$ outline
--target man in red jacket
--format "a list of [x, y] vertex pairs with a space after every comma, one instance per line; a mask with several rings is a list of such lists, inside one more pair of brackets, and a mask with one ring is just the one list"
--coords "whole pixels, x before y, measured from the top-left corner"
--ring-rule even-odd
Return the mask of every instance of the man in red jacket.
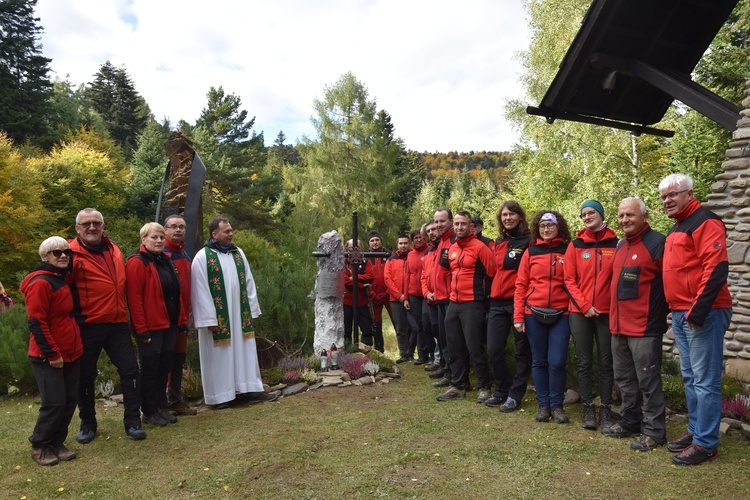
[[421, 228], [415, 228], [410, 233], [410, 238], [412, 245], [412, 250], [407, 257], [407, 271], [409, 279], [407, 290], [410, 299], [409, 322], [414, 333], [410, 340], [410, 351], [416, 349], [419, 357], [413, 361], [415, 365], [428, 363], [434, 351], [434, 345], [430, 344], [431, 335], [428, 337], [429, 323], [429, 313], [423, 296], [421, 278], [424, 263], [425, 253], [428, 247]]
[[453, 225], [457, 240], [449, 248], [448, 259], [451, 272], [450, 299], [445, 318], [446, 339], [450, 356], [451, 382], [448, 390], [437, 397], [438, 402], [465, 397], [469, 379], [470, 357], [474, 365], [478, 381], [479, 393], [477, 402], [482, 403], [490, 397], [491, 379], [487, 357], [484, 351], [484, 324], [487, 281], [495, 275], [495, 263], [493, 253], [470, 229], [471, 217], [468, 212], [462, 211], [456, 214]]
[[390, 298], [384, 278], [385, 263], [390, 255], [390, 251], [382, 246], [381, 234], [377, 231], [373, 230], [368, 233], [367, 238], [370, 252], [386, 252], [388, 256], [372, 256], [367, 258], [372, 265], [373, 277], [372, 275], [371, 293], [373, 305], [373, 319], [372, 317], [373, 328], [374, 346], [377, 351], [384, 352], [384, 344], [382, 328], [382, 317], [383, 309], [386, 309], [393, 323], [393, 317], [390, 306]]
[[80, 326], [83, 349], [80, 374], [79, 413], [81, 424], [77, 439], [79, 443], [86, 444], [94, 439], [97, 429], [94, 382], [97, 376], [97, 362], [103, 348], [118, 371], [123, 396], [125, 433], [131, 438], [137, 440], [144, 439], [146, 434], [141, 425], [140, 412], [140, 375], [128, 325], [128, 316], [125, 295], [125, 261], [120, 249], [104, 233], [105, 227], [102, 214], [93, 208], [85, 208], [77, 214], [75, 224], [77, 237], [69, 242], [73, 254], [71, 291], [74, 299], [74, 312]]
[[722, 405], [721, 384], [724, 336], [730, 322], [732, 313], [732, 300], [727, 283], [729, 265], [726, 244], [726, 229], [720, 217], [701, 206], [693, 191], [693, 180], [685, 174], [671, 174], [659, 184], [660, 196], [668, 216], [676, 221], [666, 237], [663, 270], [665, 296], [672, 313], [672, 327], [680, 355], [680, 364], [685, 388], [689, 420], [687, 432], [677, 440], [668, 444], [669, 451], [681, 452], [673, 457], [673, 463], [680, 465], [694, 465], [713, 460], [718, 456], [719, 429]]
[[428, 301], [433, 300], [437, 306], [438, 318], [438, 337], [440, 349], [440, 366], [443, 371], [442, 378], [432, 383], [432, 387], [445, 387], [451, 384], [451, 374], [450, 355], [446, 339], [445, 318], [449, 302], [451, 275], [450, 266], [448, 258], [450, 248], [456, 237], [453, 227], [453, 215], [450, 209], [440, 208], [434, 213], [434, 220], [440, 235], [436, 247], [434, 261], [428, 277], [428, 288], [432, 291], [427, 295]]
[[171, 258], [177, 270], [180, 283], [181, 303], [181, 312], [178, 330], [176, 334], [169, 381], [168, 400], [171, 412], [178, 416], [191, 415], [197, 414], [197, 410], [183, 401], [181, 389], [183, 372], [186, 360], [188, 329], [188, 322], [190, 307], [190, 279], [191, 261], [190, 257], [184, 249], [185, 245], [184, 239], [186, 228], [184, 217], [177, 215], [170, 215], [165, 219], [164, 224], [166, 237], [163, 252]]
[[665, 239], [663, 235], [651, 229], [647, 222], [648, 214], [646, 204], [637, 197], [623, 199], [618, 210], [618, 221], [626, 237], [618, 244], [612, 265], [612, 277], [610, 291], [609, 328], [612, 334], [611, 347], [615, 380], [622, 393], [621, 420], [613, 425], [602, 427], [602, 434], [617, 438], [639, 436], [631, 445], [631, 449], [638, 451], [649, 451], [664, 444], [666, 440], [665, 413], [665, 401], [662, 389], [661, 369], [662, 361], [662, 337], [667, 328], [666, 318], [668, 313], [662, 282], [662, 260]]
[[407, 259], [410, 252], [410, 241], [408, 237], [401, 235], [397, 241], [397, 251], [392, 253], [385, 264], [384, 277], [389, 296], [391, 314], [396, 334], [400, 357], [398, 358], [397, 364], [413, 360], [413, 347], [410, 351], [410, 328], [408, 317], [410, 306], [408, 291], [408, 272]]

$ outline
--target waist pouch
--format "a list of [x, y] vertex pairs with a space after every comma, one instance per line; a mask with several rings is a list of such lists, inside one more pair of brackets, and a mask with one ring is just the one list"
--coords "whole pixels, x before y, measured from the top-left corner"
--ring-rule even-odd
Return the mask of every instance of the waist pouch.
[[530, 309], [533, 316], [539, 323], [546, 325], [552, 325], [556, 323], [563, 315], [565, 311], [564, 309], [558, 309], [539, 307], [528, 305], [526, 306]]

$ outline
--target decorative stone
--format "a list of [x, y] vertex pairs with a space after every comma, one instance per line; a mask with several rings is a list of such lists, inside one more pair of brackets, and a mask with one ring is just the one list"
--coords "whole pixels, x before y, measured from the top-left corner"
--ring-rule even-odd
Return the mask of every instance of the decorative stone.
[[728, 172], [724, 172], [726, 173], [722, 173], [715, 176], [715, 179], [720, 180], [730, 180], [738, 178], [736, 173]]
[[745, 423], [741, 424], [741, 430], [744, 436], [748, 439], [750, 439], [750, 424], [746, 424]]
[[567, 389], [569, 390], [566, 390], [563, 404], [565, 405], [569, 405], [574, 404], [580, 401], [580, 395], [578, 392], [571, 389]]
[[729, 435], [729, 434], [731, 427], [726, 423], [722, 421], [720, 424], [720, 434], [723, 435]]
[[734, 339], [737, 341], [745, 343], [750, 343], [750, 334], [746, 332], [740, 331], [738, 331], [734, 333]]
[[730, 359], [725, 362], [725, 371], [727, 375], [735, 378], [744, 382], [750, 382], [750, 362], [744, 359]]
[[281, 392], [281, 396], [289, 396], [298, 394], [306, 391], [310, 388], [308, 386], [305, 382], [301, 382], [285, 388]]
[[726, 423], [730, 428], [735, 429], [741, 429], [742, 421], [727, 417], [723, 417], [721, 420], [722, 423]]
[[[750, 199], [744, 198], [742, 199], [734, 199], [730, 201], [731, 206], [739, 207], [743, 207], [750, 206]], [[719, 206], [728, 206], [723, 204]]]
[[[727, 170], [744, 170], [750, 168], [750, 161], [746, 158], [736, 158], [727, 160], [722, 163], [722, 169]], [[750, 129], [745, 131], [745, 137], [750, 136]]]
[[744, 194], [746, 190], [742, 189], [733, 189], [735, 190], [731, 190], [730, 193], [733, 196], [740, 196]]
[[734, 180], [727, 183], [716, 183], [713, 185], [719, 184], [723, 184], [727, 185], [732, 188], [744, 188], [748, 186], [748, 181], [746, 180]]
[[[727, 249], [728, 255], [728, 259], [730, 264], [739, 264], [744, 262], [747, 251], [750, 247], [750, 243], [733, 242]], [[748, 226], [749, 231], [750, 230], [750, 226]]]
[[744, 350], [738, 353], [738, 357], [742, 359], [750, 359], [750, 352]]
[[743, 349], [743, 345], [739, 342], [733, 341], [728, 341], [730, 342], [725, 342], [725, 348], [731, 351], [740, 351]]
[[[711, 185], [710, 190], [715, 193], [724, 191], [728, 184], [725, 182], [715, 182], [715, 183]], [[745, 182], [740, 180], [741, 181], [732, 181], [735, 182]]]

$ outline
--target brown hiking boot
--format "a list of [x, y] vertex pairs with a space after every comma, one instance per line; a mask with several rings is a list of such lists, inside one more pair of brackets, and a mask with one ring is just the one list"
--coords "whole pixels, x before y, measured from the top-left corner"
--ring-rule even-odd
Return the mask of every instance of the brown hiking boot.
[[599, 409], [599, 426], [604, 429], [613, 425], [614, 421], [610, 405], [602, 405]]
[[76, 452], [70, 450], [63, 444], [56, 446], [49, 446], [53, 454], [61, 461], [68, 461], [72, 460], [76, 458]]
[[39, 465], [44, 466], [52, 466], [58, 464], [59, 460], [57, 456], [50, 450], [48, 446], [44, 445], [38, 447], [32, 446], [32, 457]]
[[551, 414], [550, 413], [550, 408], [546, 406], [540, 406], [537, 413], [535, 418], [537, 422], [548, 422], [550, 418]]
[[170, 405], [170, 412], [174, 415], [179, 416], [196, 415], [198, 411], [194, 408], [190, 407], [186, 402], [180, 401], [181, 402], [174, 403]]
[[563, 408], [553, 408], [552, 411], [552, 416], [556, 423], [561, 424], [569, 423], [569, 419], [565, 412]]

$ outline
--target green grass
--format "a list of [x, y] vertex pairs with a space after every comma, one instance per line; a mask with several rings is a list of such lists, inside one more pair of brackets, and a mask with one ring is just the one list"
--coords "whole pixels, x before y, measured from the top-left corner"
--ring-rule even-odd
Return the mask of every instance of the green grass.
[[[695, 468], [675, 468], [666, 449], [643, 454], [630, 451], [630, 440], [615, 440], [580, 428], [580, 406], [568, 407], [571, 425], [536, 424], [533, 393], [525, 398], [523, 411], [507, 415], [475, 403], [476, 391], [468, 393], [466, 400], [438, 403], [423, 367], [402, 363], [404, 377], [387, 385], [319, 389], [268, 404], [235, 407], [219, 411], [207, 409], [165, 428], [146, 427], [149, 438], [140, 442], [130, 441], [122, 432], [122, 407], [106, 409], [99, 405], [99, 435], [89, 446], [74, 442], [79, 420], [75, 416], [67, 444], [80, 455], [76, 460], [51, 467], [39, 467], [31, 460], [28, 440], [38, 412], [38, 396], [0, 398], [0, 489], [2, 498], [111, 497], [142, 498], [374, 498], [498, 498], [505, 497], [674, 498], [697, 497], [748, 498], [750, 486], [747, 481], [749, 444], [743, 437], [722, 437], [718, 461]], [[670, 439], [684, 432], [684, 424], [667, 424]], [[395, 341], [390, 333], [386, 347], [393, 356]]]

